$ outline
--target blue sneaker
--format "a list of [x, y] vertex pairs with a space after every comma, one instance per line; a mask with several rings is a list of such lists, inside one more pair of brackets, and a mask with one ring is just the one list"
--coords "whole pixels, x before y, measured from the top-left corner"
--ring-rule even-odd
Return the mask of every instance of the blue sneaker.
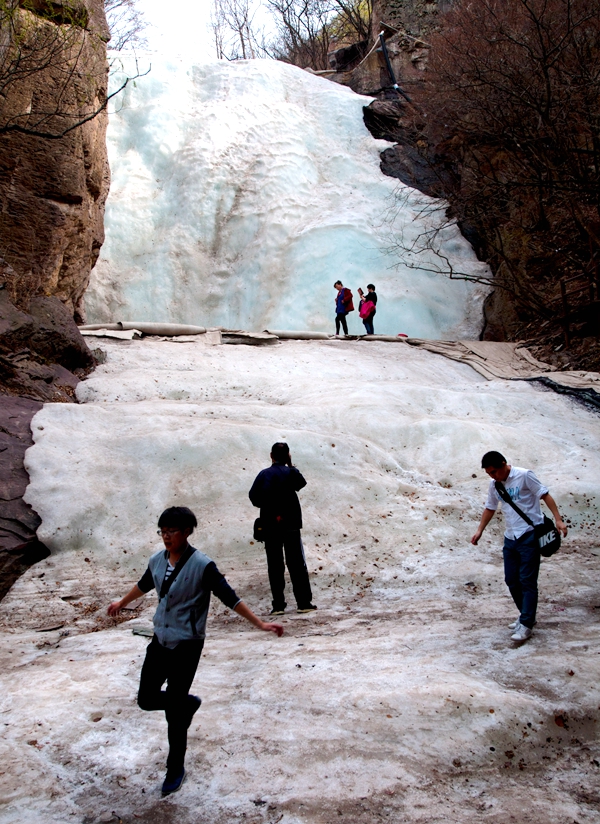
[[162, 786], [162, 792], [163, 796], [166, 796], [176, 792], [180, 789], [184, 781], [186, 773], [184, 767], [178, 772], [174, 772], [168, 771]]

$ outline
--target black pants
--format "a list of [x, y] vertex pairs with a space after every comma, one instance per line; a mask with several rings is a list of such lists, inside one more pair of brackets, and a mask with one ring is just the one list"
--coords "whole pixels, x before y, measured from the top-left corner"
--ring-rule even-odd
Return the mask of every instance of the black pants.
[[345, 333], [348, 336], [348, 330], [346, 318], [346, 313], [337, 313], [335, 318], [336, 328], [336, 334], [339, 334], [340, 330], [340, 323]]
[[[304, 555], [304, 551], [299, 530], [294, 530], [271, 535], [265, 539], [265, 548], [267, 557], [269, 580], [271, 588], [273, 609], [283, 609], [286, 605], [284, 593], [285, 585], [284, 572], [286, 564], [290, 576], [294, 595], [298, 608], [304, 608], [311, 604], [312, 594]], [[285, 552], [285, 566], [284, 563], [284, 550]]]
[[[204, 641], [182, 641], [173, 649], [163, 647], [154, 636], [147, 648], [145, 660], [141, 671], [138, 701], [140, 708], [147, 711], [164, 710], [168, 726], [169, 753], [167, 763], [167, 771], [180, 772], [183, 767], [187, 745], [187, 730], [191, 721], [193, 704], [188, 695], [200, 658]], [[167, 681], [166, 691], [161, 690], [165, 681]]]

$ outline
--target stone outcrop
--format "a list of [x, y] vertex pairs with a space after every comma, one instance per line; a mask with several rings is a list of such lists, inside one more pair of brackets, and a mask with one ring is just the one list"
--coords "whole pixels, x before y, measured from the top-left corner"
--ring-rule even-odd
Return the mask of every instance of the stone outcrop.
[[437, 27], [438, 14], [449, 5], [448, 0], [374, 0], [369, 41], [347, 45], [329, 54], [329, 64], [334, 73], [324, 73], [332, 80], [348, 86], [358, 93], [381, 98], [397, 99], [399, 95], [391, 89], [392, 83], [386, 60], [378, 41], [379, 34], [384, 33], [387, 52], [396, 81], [401, 87], [418, 81], [427, 63], [430, 46], [427, 42], [427, 35]]
[[19, 398], [0, 397], [0, 599], [4, 596], [14, 581], [33, 563], [49, 555], [49, 551], [35, 536], [41, 519], [22, 498], [29, 481], [23, 462], [25, 451], [32, 443], [30, 424], [32, 417], [43, 406], [40, 402]]
[[438, 26], [438, 14], [444, 11], [452, 4], [452, 0], [374, 0], [373, 17], [375, 26], [382, 20], [391, 25], [399, 28], [415, 37], [425, 37]]
[[67, 308], [56, 296], [31, 298], [29, 314], [18, 309], [10, 302], [6, 288], [0, 291], [0, 393], [19, 396], [42, 401], [66, 402], [74, 400], [74, 391], [79, 379], [94, 366], [94, 358]]
[[[49, 65], [13, 80], [5, 80], [0, 108], [0, 282], [4, 282], [11, 299], [19, 309], [28, 311], [30, 298], [41, 295], [53, 295], [59, 298], [77, 320], [82, 319], [82, 298], [103, 241], [103, 213], [109, 185], [109, 173], [105, 139], [107, 116], [105, 110], [70, 131], [64, 132], [99, 110], [106, 100], [107, 88], [106, 42], [109, 36], [101, 0], [20, 0], [16, 23], [30, 52], [38, 48], [38, 63], [47, 58]], [[21, 61], [33, 60], [22, 47]], [[7, 72], [6, 59], [0, 66]]]

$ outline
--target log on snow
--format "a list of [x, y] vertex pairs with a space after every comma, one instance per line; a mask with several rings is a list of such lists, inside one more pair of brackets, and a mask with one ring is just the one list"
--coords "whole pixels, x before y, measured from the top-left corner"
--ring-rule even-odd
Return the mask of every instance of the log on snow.
[[102, 329], [115, 331], [122, 330], [138, 330], [145, 335], [165, 336], [194, 335], [203, 334], [207, 331], [205, 327], [182, 324], [151, 322], [118, 322], [109, 324], [93, 324], [81, 326], [79, 330], [92, 331]]
[[325, 333], [319, 332], [301, 331], [264, 330], [265, 331], [282, 339], [313, 340], [329, 340], [331, 336]]

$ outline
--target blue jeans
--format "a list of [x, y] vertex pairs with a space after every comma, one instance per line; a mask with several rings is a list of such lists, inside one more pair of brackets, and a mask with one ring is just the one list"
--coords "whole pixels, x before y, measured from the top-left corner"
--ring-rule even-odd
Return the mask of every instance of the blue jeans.
[[521, 624], [531, 629], [535, 623], [538, 598], [538, 588], [537, 583], [540, 565], [540, 554], [537, 541], [532, 529], [519, 538], [514, 540], [505, 537], [503, 550], [504, 562], [505, 580], [514, 601], [521, 614], [519, 619]]
[[366, 334], [374, 334], [374, 326], [372, 317], [367, 319], [363, 319], [363, 324], [365, 328], [366, 332]]

